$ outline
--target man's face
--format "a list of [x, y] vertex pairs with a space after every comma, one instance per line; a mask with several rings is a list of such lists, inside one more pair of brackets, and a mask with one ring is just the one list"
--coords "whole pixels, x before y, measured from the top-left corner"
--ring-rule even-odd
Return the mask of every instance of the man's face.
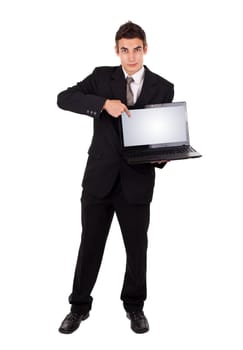
[[116, 46], [116, 52], [120, 59], [121, 64], [125, 70], [128, 75], [132, 75], [141, 69], [143, 65], [143, 58], [147, 51], [147, 45], [145, 48], [143, 45], [143, 41], [140, 39], [136, 38], [132, 39], [127, 39], [123, 38], [118, 41], [118, 46]]

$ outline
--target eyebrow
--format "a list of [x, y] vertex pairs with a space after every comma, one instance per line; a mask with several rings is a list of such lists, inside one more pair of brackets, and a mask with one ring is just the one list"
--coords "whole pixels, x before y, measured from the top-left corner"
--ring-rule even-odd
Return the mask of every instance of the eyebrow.
[[[138, 46], [132, 49], [136, 50], [137, 49], [141, 49], [142, 47], [143, 46]], [[128, 50], [128, 48], [126, 47], [121, 47], [120, 50]]]

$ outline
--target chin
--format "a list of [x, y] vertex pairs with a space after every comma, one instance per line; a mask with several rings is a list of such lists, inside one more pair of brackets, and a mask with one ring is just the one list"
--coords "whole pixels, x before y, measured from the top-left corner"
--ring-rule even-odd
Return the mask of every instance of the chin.
[[129, 73], [131, 75], [137, 72], [137, 70], [138, 72], [140, 68], [136, 65], [132, 66], [134, 67], [129, 67], [131, 66], [127, 67], [127, 70]]

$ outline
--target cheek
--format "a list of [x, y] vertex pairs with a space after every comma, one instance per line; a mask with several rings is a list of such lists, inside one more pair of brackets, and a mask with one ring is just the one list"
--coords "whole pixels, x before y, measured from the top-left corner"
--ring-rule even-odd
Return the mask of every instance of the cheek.
[[143, 64], [143, 57], [140, 57], [139, 60], [139, 62], [142, 66]]
[[120, 55], [120, 60], [121, 64], [125, 64], [126, 62], [126, 61], [125, 57], [121, 57]]

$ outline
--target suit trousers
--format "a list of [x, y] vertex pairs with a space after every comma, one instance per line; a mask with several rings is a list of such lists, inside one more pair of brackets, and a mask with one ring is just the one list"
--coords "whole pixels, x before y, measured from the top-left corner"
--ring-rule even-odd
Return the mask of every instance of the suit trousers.
[[81, 213], [82, 217], [82, 234], [73, 283], [73, 289], [69, 299], [72, 312], [85, 313], [91, 309], [93, 299], [91, 293], [96, 281], [101, 263], [107, 238], [114, 214], [116, 214], [120, 226], [126, 253], [126, 270], [121, 294], [121, 298], [125, 310], [129, 312], [142, 310], [146, 296], [146, 259], [148, 242], [147, 237], [147, 232], [149, 224], [150, 208], [150, 203], [140, 204], [132, 204], [127, 202], [123, 195], [120, 180], [119, 178], [113, 189], [109, 195], [101, 199], [95, 197], [83, 190], [81, 199], [82, 209]]

